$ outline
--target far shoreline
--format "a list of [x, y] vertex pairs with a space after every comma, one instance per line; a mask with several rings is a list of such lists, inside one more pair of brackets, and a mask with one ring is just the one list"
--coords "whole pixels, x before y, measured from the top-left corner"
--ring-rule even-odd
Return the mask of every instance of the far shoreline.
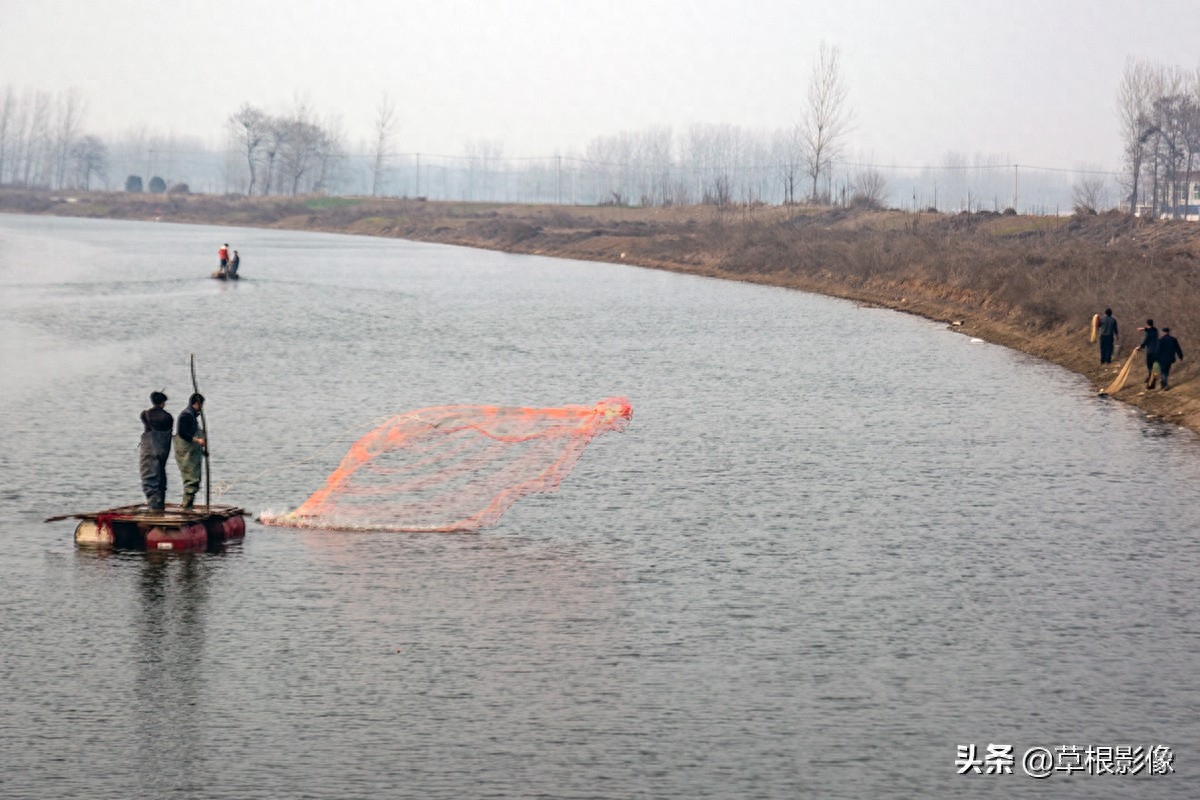
[[[1195, 317], [1200, 305], [1200, 222], [1149, 222], [1117, 212], [1079, 217], [1024, 217], [986, 212], [967, 214], [764, 206], [582, 207], [331, 197], [261, 197], [103, 193], [63, 194], [0, 188], [0, 212], [314, 231], [394, 238], [587, 261], [610, 262], [798, 290], [912, 314], [950, 326], [953, 330], [1054, 363], [1087, 378], [1097, 390], [1107, 385], [1140, 338], [1135, 329], [1145, 316], [1132, 308], [1151, 308], [1178, 335], [1187, 359], [1174, 367], [1170, 392], [1143, 388], [1144, 367], [1136, 362], [1124, 389], [1112, 397], [1139, 409], [1147, 418], [1167, 421], [1200, 433], [1200, 380], [1192, 363], [1200, 336]], [[1110, 304], [1122, 327], [1121, 348], [1110, 367], [1099, 365], [1096, 346], [1088, 342], [1091, 316]]]

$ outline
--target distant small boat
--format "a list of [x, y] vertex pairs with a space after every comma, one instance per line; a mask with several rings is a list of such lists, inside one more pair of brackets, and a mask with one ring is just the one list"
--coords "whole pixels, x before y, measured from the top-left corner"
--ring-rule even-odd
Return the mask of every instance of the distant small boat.
[[74, 518], [79, 520], [74, 536], [77, 545], [87, 547], [166, 551], [202, 551], [245, 536], [244, 509], [230, 506], [201, 506], [186, 510], [176, 504], [169, 504], [162, 510], [152, 510], [146, 505], [134, 505], [112, 508], [99, 511], [68, 514], [47, 518], [45, 523]]

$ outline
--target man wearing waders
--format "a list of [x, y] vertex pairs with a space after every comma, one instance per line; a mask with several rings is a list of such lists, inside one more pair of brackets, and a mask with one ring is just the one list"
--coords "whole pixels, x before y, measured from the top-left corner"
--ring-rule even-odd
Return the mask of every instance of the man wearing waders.
[[206, 443], [203, 429], [198, 426], [198, 415], [204, 403], [204, 397], [197, 392], [189, 397], [189, 405], [179, 414], [175, 441], [175, 457], [180, 470], [183, 484], [183, 509], [191, 509], [201, 481], [201, 473]]
[[165, 410], [164, 406], [168, 399], [164, 393], [155, 390], [150, 396], [152, 407], [143, 411], [140, 416], [144, 428], [139, 447], [139, 463], [142, 486], [149, 507], [153, 510], [164, 510], [167, 487], [166, 463], [171, 447], [171, 436], [174, 420], [171, 414]]

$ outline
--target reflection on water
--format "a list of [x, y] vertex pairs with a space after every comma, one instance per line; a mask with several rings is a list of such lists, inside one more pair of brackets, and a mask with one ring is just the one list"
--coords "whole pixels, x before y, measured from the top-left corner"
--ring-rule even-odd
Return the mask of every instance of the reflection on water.
[[137, 707], [138, 718], [134, 724], [138, 739], [131, 743], [142, 753], [151, 754], [158, 763], [158, 785], [177, 789], [200, 785], [202, 777], [198, 753], [203, 731], [197, 712], [204, 684], [201, 671], [203, 662], [206, 588], [205, 583], [212, 558], [196, 554], [179, 554], [178, 558], [152, 552], [145, 557], [139, 581], [140, 614], [137, 623], [137, 644], [140, 655], [135, 676], [137, 689], [145, 698]]
[[[0, 531], [5, 589], [0, 601], [1, 796], [384, 797], [1069, 797], [1192, 797], [1185, 773], [1200, 732], [1194, 618], [1200, 569], [1200, 444], [1192, 433], [1147, 421], [1060, 370], [909, 317], [793, 293], [633, 269], [329, 235], [0, 216]], [[189, 353], [195, 353], [222, 501], [257, 511], [296, 507], [334, 467], [360, 425], [409, 409], [451, 403], [550, 406], [628, 395], [637, 412], [627, 432], [594, 440], [559, 493], [520, 500], [497, 525], [476, 535], [335, 534], [249, 526], [245, 542], [215, 555], [76, 552], [68, 523], [43, 525], [45, 516], [136, 501], [138, 416], [151, 389], [166, 387], [173, 414], [187, 401]], [[955, 776], [956, 745], [1175, 745], [1180, 775], [1152, 778]], [[210, 281], [212, 245], [226, 240], [246, 255], [245, 282]]]

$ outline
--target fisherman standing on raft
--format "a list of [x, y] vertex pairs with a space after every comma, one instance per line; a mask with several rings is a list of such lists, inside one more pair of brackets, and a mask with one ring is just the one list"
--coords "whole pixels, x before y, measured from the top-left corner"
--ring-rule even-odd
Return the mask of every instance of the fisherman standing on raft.
[[228, 266], [229, 256], [229, 247], [228, 243], [224, 243], [218, 250], [219, 262], [219, 275], [226, 275]]
[[168, 398], [162, 391], [154, 391], [150, 396], [152, 407], [143, 411], [140, 416], [144, 428], [139, 447], [139, 463], [142, 486], [150, 510], [162, 511], [165, 507], [165, 498], [167, 489], [166, 462], [170, 452], [172, 440], [171, 433], [175, 419], [164, 408]]
[[193, 508], [194, 499], [199, 489], [206, 442], [203, 429], [199, 426], [198, 415], [204, 403], [204, 397], [198, 393], [193, 393], [189, 399], [189, 404], [179, 415], [176, 435], [174, 440], [176, 460], [180, 470], [184, 489], [182, 507], [188, 510]]

